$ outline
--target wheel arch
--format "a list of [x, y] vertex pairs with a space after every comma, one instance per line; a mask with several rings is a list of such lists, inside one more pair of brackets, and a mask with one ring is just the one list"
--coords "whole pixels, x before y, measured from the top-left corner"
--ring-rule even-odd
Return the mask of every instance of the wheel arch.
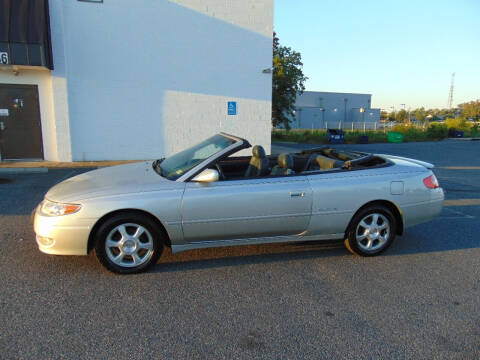
[[146, 211], [138, 209], [129, 208], [125, 209], [121, 209], [110, 212], [104, 215], [99, 219], [95, 223], [90, 232], [87, 245], [87, 254], [95, 247], [95, 235], [99, 227], [107, 220], [112, 217], [120, 214], [124, 214], [133, 213], [140, 214], [147, 217], [153, 221], [158, 227], [165, 237], [166, 242], [165, 245], [171, 248], [171, 241], [165, 226], [157, 217], [150, 213]]
[[371, 207], [376, 205], [380, 205], [385, 207], [389, 209], [393, 214], [398, 225], [396, 231], [396, 235], [402, 235], [404, 230], [404, 225], [402, 211], [397, 205], [390, 201], [386, 200], [375, 200], [367, 203], [361, 206], [354, 214], [349, 222], [348, 226], [345, 230], [345, 235], [350, 227], [353, 220], [358, 213], [367, 207]]

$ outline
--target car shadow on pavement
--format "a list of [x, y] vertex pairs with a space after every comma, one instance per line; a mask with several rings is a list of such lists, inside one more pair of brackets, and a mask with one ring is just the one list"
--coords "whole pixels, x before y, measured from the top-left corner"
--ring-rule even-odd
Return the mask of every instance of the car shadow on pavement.
[[406, 229], [404, 236], [397, 237], [392, 245], [382, 256], [392, 256], [451, 251], [474, 249], [480, 249], [480, 224], [477, 213], [478, 211], [477, 207], [471, 207], [467, 210], [460, 207], [445, 207], [440, 216], [429, 222], [425, 223]]
[[[170, 249], [166, 249], [159, 262], [151, 271], [155, 272], [171, 272], [247, 265], [277, 262], [285, 262], [318, 258], [351, 256], [353, 260], [360, 257], [350, 254], [345, 248], [341, 239], [336, 241], [317, 241], [305, 243], [296, 243], [257, 245], [242, 246], [194, 250], [172, 255]], [[415, 226], [406, 230], [403, 236], [397, 236], [391, 247], [379, 256], [399, 256], [474, 249], [480, 249], [480, 239], [477, 235], [480, 231], [480, 225], [468, 218], [456, 220], [470, 222], [454, 234], [451, 230], [451, 224], [440, 218], [435, 221]]]
[[[172, 254], [170, 249], [166, 248], [159, 261], [148, 273], [173, 273], [229, 267], [236, 267], [274, 263], [287, 263], [305, 260], [306, 261], [318, 259], [336, 258], [340, 261], [365, 262], [375, 263], [376, 259], [384, 257], [417, 255], [450, 251], [480, 249], [480, 241], [473, 237], [466, 236], [461, 238], [452, 237], [441, 229], [429, 236], [425, 235], [424, 229], [420, 225], [406, 232], [404, 236], [397, 237], [391, 247], [377, 257], [365, 258], [353, 255], [347, 251], [341, 240], [333, 241], [316, 241], [304, 243], [269, 244], [203, 249], [187, 251], [176, 254]], [[84, 275], [93, 275], [98, 273], [102, 268], [91, 252], [89, 257], [64, 256], [52, 257], [48, 256], [36, 257], [36, 266], [41, 266], [44, 270], [58, 271], [58, 267], [72, 274], [78, 274], [81, 267]], [[443, 237], [437, 235], [443, 232]], [[110, 274], [106, 269], [105, 274]]]
[[343, 245], [343, 241], [326, 242], [295, 243], [258, 245], [253, 245], [206, 249], [188, 251], [177, 254], [172, 254], [170, 249], [166, 249], [156, 266], [149, 271], [159, 273], [206, 269], [259, 264], [278, 262], [286, 262], [312, 259], [316, 258], [349, 256], [348, 252]]

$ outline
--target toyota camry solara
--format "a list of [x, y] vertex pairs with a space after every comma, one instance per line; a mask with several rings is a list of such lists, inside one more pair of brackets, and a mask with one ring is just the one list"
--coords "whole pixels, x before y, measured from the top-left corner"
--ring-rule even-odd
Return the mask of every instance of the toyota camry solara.
[[34, 228], [39, 249], [44, 253], [60, 255], [85, 255], [92, 251], [106, 268], [117, 273], [133, 273], [143, 271], [156, 263], [165, 247], [170, 247], [173, 253], [193, 249], [237, 245], [337, 239], [344, 239], [347, 249], [358, 255], [369, 256], [377, 255], [389, 247], [396, 235], [401, 235], [405, 228], [433, 219], [442, 210], [444, 195], [432, 170], [433, 164], [406, 158], [352, 151], [341, 151], [326, 147], [318, 148], [296, 153], [267, 156], [263, 148], [257, 145], [252, 148], [252, 156], [235, 156], [236, 152], [252, 146], [246, 140], [224, 133], [220, 133], [188, 149], [164, 159], [117, 166], [91, 171], [68, 179], [51, 188], [34, 212]]

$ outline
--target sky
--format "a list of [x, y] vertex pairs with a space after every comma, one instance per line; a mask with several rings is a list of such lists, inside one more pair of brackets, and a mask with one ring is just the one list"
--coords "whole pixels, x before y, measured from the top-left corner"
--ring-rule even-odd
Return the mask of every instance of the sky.
[[452, 73], [455, 72], [453, 102], [454, 106], [460, 103], [480, 99], [480, 0], [406, 0], [402, 1], [382, 0], [275, 0], [274, 29], [282, 44], [300, 52], [302, 56], [304, 74], [309, 78], [305, 84], [307, 91], [318, 91], [364, 93], [372, 94], [372, 107], [389, 110], [402, 108], [401, 104], [412, 109], [423, 106], [427, 108], [447, 108]]

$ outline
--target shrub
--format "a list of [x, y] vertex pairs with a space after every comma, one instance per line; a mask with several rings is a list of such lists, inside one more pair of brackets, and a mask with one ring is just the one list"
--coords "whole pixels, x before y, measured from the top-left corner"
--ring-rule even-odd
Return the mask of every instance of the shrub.
[[478, 136], [480, 133], [480, 128], [478, 123], [474, 124], [470, 130], [470, 131], [473, 137], [474, 136]]
[[436, 123], [432, 123], [429, 127], [426, 132], [428, 138], [437, 140], [446, 138], [448, 135], [448, 129], [447, 125]]
[[411, 126], [410, 126], [406, 124], [398, 124], [394, 126], [393, 125], [392, 131], [397, 132], [404, 134], [406, 134], [406, 133]]
[[457, 130], [464, 131], [469, 131], [472, 126], [473, 125], [464, 118], [448, 118], [444, 121], [448, 129], [453, 128]]
[[[433, 122], [427, 129], [422, 128], [418, 128], [410, 124], [399, 124], [394, 126], [392, 130], [403, 134], [405, 142], [414, 141], [425, 141], [446, 139], [448, 133], [448, 129], [447, 125]], [[281, 141], [316, 144], [327, 144], [326, 130], [317, 130], [293, 129], [288, 131], [281, 129], [272, 129], [272, 141]], [[368, 136], [369, 143], [387, 142], [387, 133], [380, 131], [365, 131], [345, 131], [345, 143], [357, 143], [359, 136], [364, 135]], [[470, 133], [473, 134], [474, 126]], [[475, 129], [478, 131], [478, 125]]]
[[398, 132], [404, 135], [404, 141], [408, 142], [409, 141], [426, 141], [431, 139], [428, 133], [429, 132], [422, 128], [418, 128], [410, 124], [396, 124], [392, 129], [393, 130], [391, 131]]

